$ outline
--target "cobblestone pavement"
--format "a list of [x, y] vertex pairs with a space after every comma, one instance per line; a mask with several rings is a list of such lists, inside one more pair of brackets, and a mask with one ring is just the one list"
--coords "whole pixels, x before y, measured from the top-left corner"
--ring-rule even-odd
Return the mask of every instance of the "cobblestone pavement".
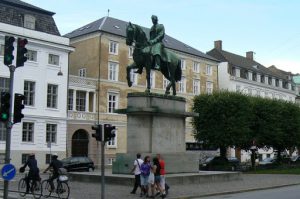
[[[229, 193], [234, 192], [247, 191], [251, 189], [262, 189], [267, 188], [284, 186], [289, 185], [300, 184], [300, 175], [265, 175], [247, 174], [243, 174], [241, 180], [226, 182], [220, 182], [199, 184], [189, 185], [171, 185], [170, 192], [167, 198], [189, 198], [215, 194], [222, 193]], [[95, 183], [69, 182], [71, 190], [70, 198], [77, 199], [100, 199], [101, 183]], [[106, 189], [105, 199], [129, 199], [140, 198], [138, 194], [130, 194], [131, 188], [132, 190], [132, 185], [111, 185], [107, 184]], [[10, 190], [17, 190], [17, 183], [20, 176], [16, 176], [18, 177], [10, 183]], [[10, 193], [11, 196], [17, 196], [17, 194]], [[3, 183], [1, 183], [0, 188], [3, 189]], [[41, 177], [45, 179], [46, 175]]]

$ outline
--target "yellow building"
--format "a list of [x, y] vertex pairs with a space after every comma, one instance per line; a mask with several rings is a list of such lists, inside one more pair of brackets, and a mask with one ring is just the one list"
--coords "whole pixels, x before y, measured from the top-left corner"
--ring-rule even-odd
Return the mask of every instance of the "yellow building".
[[[67, 144], [67, 156], [86, 155], [92, 158], [99, 165], [100, 144], [95, 141], [91, 135], [93, 131], [90, 127], [98, 121], [102, 124], [107, 123], [118, 127], [117, 133], [115, 139], [107, 143], [105, 151], [106, 157], [106, 164], [111, 164], [115, 157], [115, 153], [126, 153], [126, 130], [127, 120], [126, 115], [122, 115], [114, 113], [115, 109], [127, 108], [127, 93], [132, 92], [143, 92], [146, 88], [146, 84], [145, 71], [141, 76], [132, 71], [131, 78], [134, 83], [132, 87], [128, 88], [126, 77], [126, 67], [133, 62], [132, 57], [133, 47], [126, 46], [125, 39], [127, 22], [109, 17], [104, 17], [73, 31], [64, 36], [70, 38], [71, 46], [75, 47], [75, 52], [70, 54], [69, 80], [68, 111]], [[218, 88], [217, 75], [217, 67], [218, 63], [216, 59], [205, 54], [167, 35], [164, 37], [164, 43], [166, 47], [176, 53], [181, 60], [182, 66], [182, 80], [177, 83], [178, 96], [184, 96], [187, 100], [187, 105], [186, 109], [190, 111], [192, 99], [196, 95], [203, 93], [210, 93]], [[151, 92], [160, 93], [164, 93], [167, 82], [160, 72], [152, 71], [151, 76]], [[187, 119], [186, 128], [186, 142], [194, 142], [191, 123]], [[145, 29], [147, 35], [149, 30]]]

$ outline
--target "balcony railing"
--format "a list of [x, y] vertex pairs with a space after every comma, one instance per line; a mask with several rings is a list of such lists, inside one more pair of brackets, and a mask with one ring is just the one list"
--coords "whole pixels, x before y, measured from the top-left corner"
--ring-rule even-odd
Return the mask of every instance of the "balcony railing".
[[70, 75], [69, 78], [69, 84], [75, 86], [79, 86], [77, 85], [84, 86], [90, 86], [92, 88], [96, 89], [97, 84], [97, 80], [92, 78], [81, 77], [77, 76]]
[[91, 121], [95, 121], [97, 117], [97, 113], [86, 112], [74, 111], [68, 111], [68, 119], [71, 120], [82, 120]]

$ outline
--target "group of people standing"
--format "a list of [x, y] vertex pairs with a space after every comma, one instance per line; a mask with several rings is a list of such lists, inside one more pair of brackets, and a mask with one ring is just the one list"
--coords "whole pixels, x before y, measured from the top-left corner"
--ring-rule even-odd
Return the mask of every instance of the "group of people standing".
[[163, 198], [167, 197], [169, 186], [166, 184], [165, 179], [165, 162], [159, 153], [153, 159], [151, 165], [151, 161], [150, 156], [145, 156], [143, 161], [141, 158], [141, 154], [138, 153], [135, 160], [134, 161], [133, 167], [131, 171], [135, 176], [135, 181], [133, 191], [132, 189], [131, 194], [135, 194], [139, 186], [141, 190], [140, 196], [143, 197], [143, 196], [151, 198], [155, 198], [155, 196], [159, 196], [159, 195]]

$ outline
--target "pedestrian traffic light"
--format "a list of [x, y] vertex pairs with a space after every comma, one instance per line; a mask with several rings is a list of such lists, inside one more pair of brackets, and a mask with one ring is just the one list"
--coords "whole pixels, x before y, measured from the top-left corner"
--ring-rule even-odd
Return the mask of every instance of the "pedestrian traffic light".
[[104, 124], [104, 141], [106, 142], [112, 140], [116, 135], [116, 127], [111, 125], [112, 124]]
[[24, 62], [28, 61], [27, 60], [27, 59], [26, 55], [27, 51], [26, 47], [25, 47], [28, 42], [27, 39], [22, 38], [18, 38], [17, 45], [17, 54], [16, 67], [24, 66]]
[[14, 44], [15, 38], [10, 36], [5, 36], [5, 40], [4, 53], [4, 64], [8, 66], [11, 65], [14, 58], [13, 54], [14, 48]]
[[0, 109], [1, 107], [0, 114], [0, 121], [5, 122], [7, 122], [9, 120], [10, 110], [10, 93], [8, 92], [2, 92], [1, 95], [1, 105]]
[[92, 138], [93, 137], [98, 141], [102, 141], [102, 126], [101, 124], [98, 124], [94, 125], [91, 127], [93, 131], [94, 129], [95, 133], [92, 134]]
[[23, 105], [25, 98], [25, 96], [21, 94], [17, 93], [15, 93], [14, 106], [14, 116], [13, 121], [14, 123], [18, 123], [21, 122], [21, 121], [24, 116], [24, 114], [22, 114], [22, 110], [24, 109], [24, 103]]

